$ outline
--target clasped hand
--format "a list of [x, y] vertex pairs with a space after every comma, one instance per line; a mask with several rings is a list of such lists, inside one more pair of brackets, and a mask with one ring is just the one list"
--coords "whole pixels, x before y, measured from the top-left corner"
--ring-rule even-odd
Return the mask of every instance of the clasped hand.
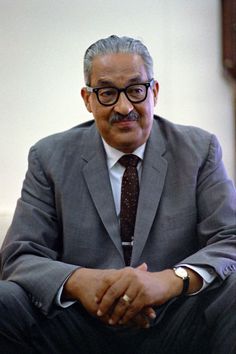
[[136, 268], [128, 267], [117, 270], [112, 269], [108, 270], [102, 270], [81, 268], [74, 272], [65, 285], [65, 294], [71, 298], [79, 300], [89, 313], [101, 319], [105, 324], [122, 326], [133, 326], [145, 328], [149, 326], [150, 321], [156, 317], [153, 306], [163, 304], [171, 298], [171, 291], [170, 282], [168, 282], [168, 274], [169, 270], [154, 273], [148, 272], [146, 263]]

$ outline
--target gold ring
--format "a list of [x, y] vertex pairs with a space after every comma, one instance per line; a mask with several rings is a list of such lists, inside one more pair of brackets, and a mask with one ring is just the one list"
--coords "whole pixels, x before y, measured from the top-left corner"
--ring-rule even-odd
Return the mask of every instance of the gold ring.
[[129, 296], [126, 294], [124, 294], [122, 298], [127, 304], [130, 304], [131, 300]]

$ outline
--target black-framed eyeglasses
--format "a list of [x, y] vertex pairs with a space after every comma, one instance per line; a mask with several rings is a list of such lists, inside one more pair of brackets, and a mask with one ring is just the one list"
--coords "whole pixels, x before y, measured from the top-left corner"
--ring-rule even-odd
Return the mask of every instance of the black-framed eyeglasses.
[[104, 105], [105, 106], [111, 106], [115, 104], [119, 99], [120, 93], [123, 92], [127, 98], [131, 103], [139, 103], [143, 102], [146, 98], [147, 96], [148, 88], [152, 86], [154, 82], [154, 78], [149, 81], [144, 83], [133, 84], [128, 86], [124, 88], [110, 87], [99, 87], [91, 88], [93, 87], [86, 86], [87, 91], [91, 93], [95, 93], [100, 104]]

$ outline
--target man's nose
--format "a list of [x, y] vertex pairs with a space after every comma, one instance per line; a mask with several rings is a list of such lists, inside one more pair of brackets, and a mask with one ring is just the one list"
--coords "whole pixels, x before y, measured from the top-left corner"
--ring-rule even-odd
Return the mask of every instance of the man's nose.
[[134, 108], [132, 103], [129, 101], [124, 92], [121, 92], [118, 100], [114, 107], [114, 111], [122, 115], [128, 115], [133, 109]]

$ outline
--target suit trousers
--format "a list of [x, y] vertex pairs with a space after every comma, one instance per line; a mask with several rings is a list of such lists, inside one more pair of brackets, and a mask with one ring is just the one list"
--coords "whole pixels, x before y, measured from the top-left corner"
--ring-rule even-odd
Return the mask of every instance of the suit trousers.
[[24, 290], [18, 285], [12, 282], [0, 281], [0, 352], [6, 354], [105, 354], [221, 354], [236, 354], [236, 272], [226, 279], [221, 286], [211, 290], [206, 290], [196, 295], [179, 298], [168, 305], [157, 308], [157, 318], [149, 329], [140, 329], [116, 328], [104, 325], [97, 319], [89, 315], [86, 311], [78, 302], [66, 309], [60, 309], [50, 316], [45, 316], [32, 304]]

